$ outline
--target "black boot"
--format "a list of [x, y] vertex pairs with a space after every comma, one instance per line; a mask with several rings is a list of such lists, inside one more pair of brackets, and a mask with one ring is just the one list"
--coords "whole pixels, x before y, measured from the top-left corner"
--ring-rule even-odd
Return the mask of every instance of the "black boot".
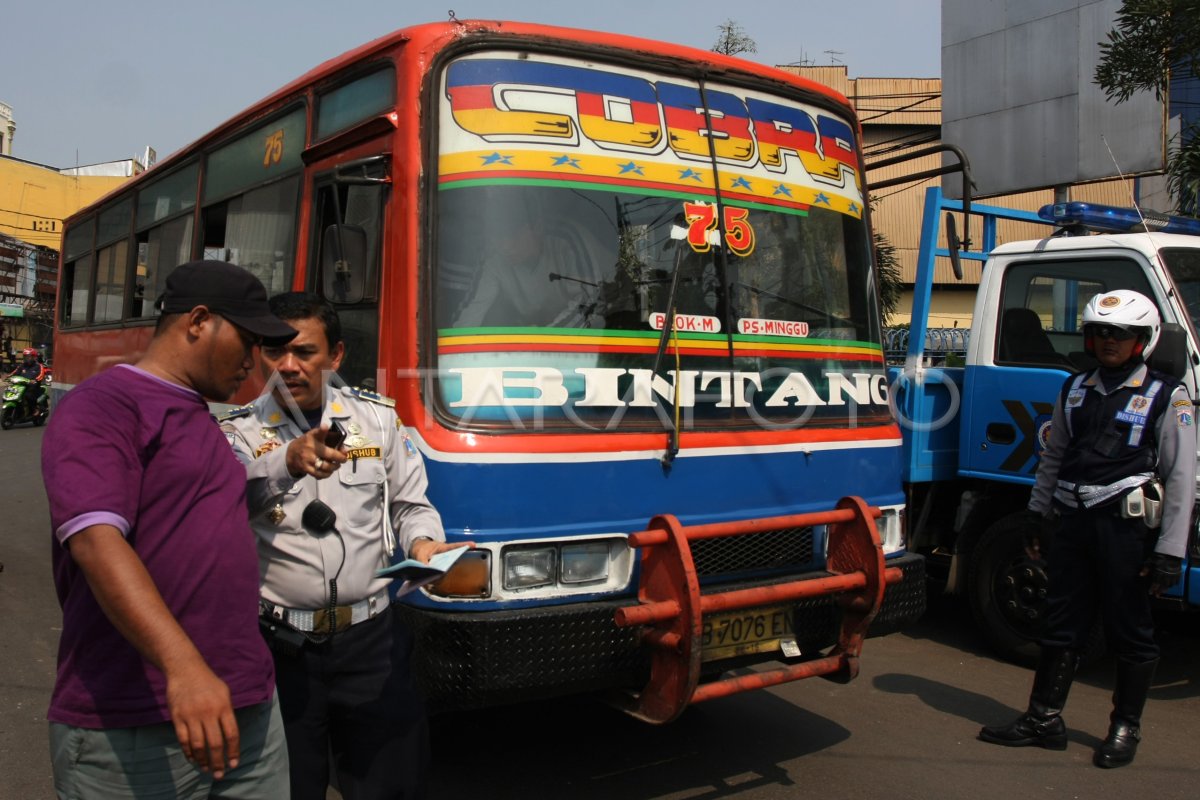
[[1117, 768], [1133, 762], [1140, 739], [1140, 720], [1158, 662], [1157, 658], [1151, 661], [1132, 664], [1118, 660], [1116, 685], [1113, 697], [1114, 709], [1110, 717], [1110, 728], [1106, 739], [1096, 751], [1093, 760], [1096, 766], [1104, 768]]
[[1061, 715], [1079, 660], [1078, 653], [1058, 647], [1043, 647], [1036, 672], [1027, 712], [1011, 723], [1001, 726], [985, 726], [977, 736], [982, 741], [1011, 747], [1038, 746], [1053, 750], [1065, 750], [1067, 746], [1066, 727]]

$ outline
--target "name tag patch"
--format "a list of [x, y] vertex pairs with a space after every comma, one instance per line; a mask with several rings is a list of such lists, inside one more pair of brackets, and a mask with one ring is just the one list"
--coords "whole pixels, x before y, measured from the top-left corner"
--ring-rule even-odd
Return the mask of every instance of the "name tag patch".
[[382, 457], [382, 451], [381, 447], [375, 446], [361, 447], [349, 449], [346, 454], [350, 459], [369, 458], [376, 458], [378, 459]]
[[1143, 417], [1147, 414], [1151, 405], [1151, 399], [1142, 395], [1134, 395], [1128, 402], [1125, 411], [1126, 413]]

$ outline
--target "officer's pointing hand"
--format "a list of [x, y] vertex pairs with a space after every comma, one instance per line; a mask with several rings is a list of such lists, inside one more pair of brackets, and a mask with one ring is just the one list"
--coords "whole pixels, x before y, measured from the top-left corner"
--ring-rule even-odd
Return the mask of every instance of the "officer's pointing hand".
[[293, 440], [288, 444], [286, 459], [288, 472], [294, 478], [298, 479], [306, 475], [311, 475], [319, 479], [327, 478], [343, 463], [348, 460], [346, 453], [339, 449], [326, 446], [324, 440], [329, 431], [328, 426], [323, 425], [318, 428], [309, 430], [301, 437]]

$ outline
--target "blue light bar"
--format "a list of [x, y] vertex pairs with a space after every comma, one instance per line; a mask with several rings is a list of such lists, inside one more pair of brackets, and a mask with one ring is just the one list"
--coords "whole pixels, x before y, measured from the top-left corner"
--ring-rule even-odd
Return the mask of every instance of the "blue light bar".
[[1140, 215], [1136, 209], [1116, 207], [1082, 202], [1070, 202], [1042, 206], [1037, 215], [1046, 221], [1065, 226], [1081, 226], [1090, 230], [1108, 232], [1132, 232], [1145, 230], [1158, 232], [1200, 235], [1200, 220], [1188, 217], [1170, 216], [1151, 211], [1144, 211]]

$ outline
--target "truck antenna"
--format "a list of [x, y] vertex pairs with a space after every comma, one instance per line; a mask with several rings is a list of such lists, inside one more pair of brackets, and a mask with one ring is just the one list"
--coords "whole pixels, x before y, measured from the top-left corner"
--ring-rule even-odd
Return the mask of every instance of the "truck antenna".
[[[1132, 186], [1120, 167], [1111, 148], [1105, 137], [1102, 133], [1101, 138], [1113, 162], [1118, 175], [1123, 182], [1127, 185], [1130, 196], [1130, 201], [1138, 216], [1141, 223], [1142, 231], [1147, 234], [1147, 240], [1153, 253], [1159, 262], [1160, 266], [1170, 274], [1158, 246], [1153, 237], [1149, 235], [1151, 230], [1147, 223]], [[1172, 288], [1172, 293], [1176, 290]]]
[[1123, 172], [1105, 136], [1102, 133], [1101, 138], [1113, 162], [1119, 178], [1127, 185], [1129, 191], [1131, 204], [1137, 213], [1142, 225], [1144, 231], [1148, 232], [1149, 228], [1146, 225], [1146, 220], [1127, 177]]

